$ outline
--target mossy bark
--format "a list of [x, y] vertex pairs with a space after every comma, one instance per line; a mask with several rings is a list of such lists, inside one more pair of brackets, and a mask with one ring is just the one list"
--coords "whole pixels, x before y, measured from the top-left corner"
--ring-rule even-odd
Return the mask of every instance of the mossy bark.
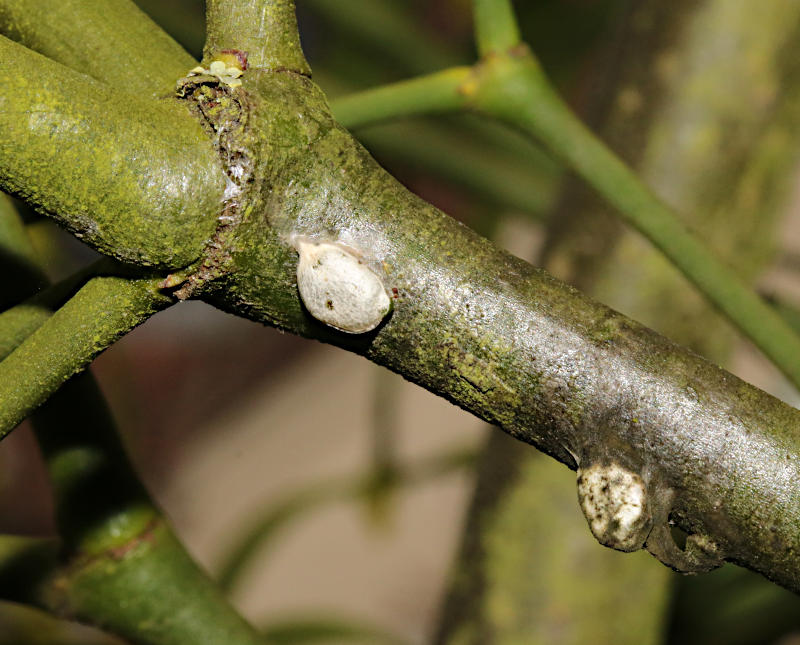
[[138, 94], [158, 96], [171, 96], [176, 80], [196, 64], [193, 58], [130, 0], [110, 0], [103, 2], [88, 2], [84, 0], [1, 0], [0, 5], [0, 33], [53, 60], [123, 91]]
[[225, 185], [224, 175], [207, 136], [183, 106], [170, 99], [158, 101], [115, 90], [84, 75], [60, 65], [0, 36], [0, 71], [5, 81], [0, 97], [0, 119], [4, 134], [0, 147], [0, 188], [19, 196], [51, 216], [76, 235], [105, 254], [134, 264], [174, 268], [184, 266], [199, 258], [216, 228]]

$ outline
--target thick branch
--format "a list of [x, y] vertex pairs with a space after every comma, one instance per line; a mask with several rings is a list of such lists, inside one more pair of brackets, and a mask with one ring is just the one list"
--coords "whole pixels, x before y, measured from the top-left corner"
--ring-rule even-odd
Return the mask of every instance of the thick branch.
[[147, 94], [170, 95], [176, 81], [196, 64], [193, 58], [130, 0], [107, 0], [103, 2], [88, 2], [83, 0], [0, 0], [0, 33], [64, 65], [133, 94]]
[[308, 75], [311, 71], [302, 51], [296, 19], [294, 0], [206, 0], [207, 34], [203, 60], [210, 63], [221, 51], [233, 49], [246, 53], [248, 66], [273, 70], [286, 70]]
[[[653, 531], [639, 536], [663, 560], [679, 568], [698, 568], [722, 556], [755, 569], [792, 589], [800, 589], [800, 563], [791, 554], [800, 548], [800, 493], [796, 485], [800, 471], [800, 413], [630, 320], [590, 300], [541, 271], [501, 251], [403, 189], [387, 175], [328, 116], [324, 100], [307, 81], [294, 75], [255, 73], [246, 80], [251, 99], [249, 154], [257, 163], [253, 171], [271, 178], [242, 196], [246, 216], [224, 242], [231, 250], [230, 273], [209, 284], [203, 297], [227, 310], [356, 351], [441, 395], [582, 471], [611, 462], [639, 474], [645, 484]], [[346, 335], [312, 318], [297, 296], [297, 238], [336, 242], [352, 250], [394, 296], [394, 310], [374, 332]], [[668, 522], [672, 517], [692, 535], [690, 552], [679, 551], [669, 537]], [[302, 150], [302, 164], [287, 150]]]
[[93, 247], [116, 258], [144, 265], [183, 266], [198, 258], [217, 225], [225, 179], [215, 151], [199, 124], [184, 108], [169, 101], [142, 100], [114, 90], [51, 61], [7, 39], [0, 36], [0, 74], [5, 78], [0, 95], [0, 127], [4, 131], [0, 147], [0, 188], [19, 195], [49, 214]]
[[672, 210], [638, 179], [636, 175], [581, 123], [559, 97], [527, 50], [523, 48], [504, 56], [497, 55], [476, 66], [474, 75], [457, 88], [449, 76], [463, 73], [460, 68], [354, 94], [335, 104], [350, 127], [403, 116], [475, 108], [543, 142], [615, 207], [622, 218], [651, 241], [720, 311], [800, 388], [800, 337], [730, 268], [725, 265], [686, 227]]

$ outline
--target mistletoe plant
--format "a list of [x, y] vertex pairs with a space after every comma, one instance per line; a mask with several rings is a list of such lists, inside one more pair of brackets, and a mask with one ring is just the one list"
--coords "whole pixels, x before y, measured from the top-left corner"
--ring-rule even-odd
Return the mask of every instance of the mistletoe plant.
[[[0, 186], [50, 216], [108, 259], [0, 313], [0, 432], [3, 436], [31, 414], [57, 491], [60, 543], [9, 538], [2, 542], [3, 595], [94, 624], [139, 643], [257, 643], [262, 637], [238, 616], [181, 547], [127, 465], [100, 397], [88, 377], [73, 379], [96, 355], [155, 313], [188, 298], [203, 300], [225, 311], [353, 351], [442, 396], [578, 471], [579, 500], [595, 538], [620, 551], [647, 549], [667, 565], [682, 571], [706, 571], [729, 559], [796, 591], [800, 589], [800, 436], [799, 412], [495, 246], [411, 193], [382, 169], [344, 128], [401, 116], [469, 110], [500, 121], [542, 142], [603, 196], [799, 387], [800, 341], [782, 319], [711, 253], [649, 189], [569, 112], [520, 35], [509, 0], [473, 0], [479, 62], [354, 95], [329, 105], [302, 54], [292, 0], [208, 0], [204, 60], [195, 61], [127, 0], [75, 4], [48, 0], [0, 0], [0, 124]], [[20, 221], [6, 204], [0, 234], [4, 250], [30, 269], [28, 290], [35, 289], [36, 267]], [[689, 534], [683, 548], [672, 541], [672, 521]], [[90, 413], [74, 416], [76, 396]]]

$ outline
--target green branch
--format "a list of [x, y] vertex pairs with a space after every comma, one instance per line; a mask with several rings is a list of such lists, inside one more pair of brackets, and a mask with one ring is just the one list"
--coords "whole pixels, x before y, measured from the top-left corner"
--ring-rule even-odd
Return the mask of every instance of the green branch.
[[473, 0], [474, 21], [479, 55], [482, 59], [492, 54], [502, 54], [521, 43], [521, 38], [515, 14], [511, 0]]
[[47, 59], [5, 38], [0, 36], [0, 73], [4, 80], [0, 94], [0, 189], [17, 194], [52, 216], [73, 233], [105, 254], [136, 264], [181, 267], [197, 259], [216, 228], [225, 182], [216, 151], [198, 123], [184, 107], [170, 102], [138, 99], [125, 92], [117, 92], [87, 77]]
[[[800, 413], [619, 314], [593, 302], [539, 270], [502, 251], [410, 193], [384, 172], [330, 115], [324, 97], [306, 78], [297, 75], [256, 72], [244, 80], [249, 96], [247, 137], [240, 140], [253, 164], [253, 176], [270, 178], [264, 185], [253, 184], [241, 198], [242, 218], [223, 240], [230, 255], [226, 273], [202, 285], [195, 295], [224, 310], [361, 353], [581, 471], [617, 460], [645, 482], [648, 510], [641, 525], [619, 548], [630, 549], [644, 544], [665, 563], [686, 570], [706, 569], [728, 558], [756, 569], [789, 588], [800, 589], [800, 564], [790, 554], [800, 547], [800, 494], [795, 483], [800, 477]], [[308, 265], [316, 258], [326, 270], [318, 278], [334, 285], [346, 280], [334, 259], [349, 256], [375, 298], [350, 309], [370, 325], [368, 334], [337, 331], [337, 307], [315, 299], [322, 291]], [[686, 552], [676, 547], [668, 531], [673, 519], [690, 533]], [[376, 279], [393, 300], [390, 313], [375, 289]], [[361, 318], [351, 328], [347, 318], [340, 327], [356, 332], [364, 325]], [[303, 295], [309, 307], [298, 296], [298, 274]]]
[[135, 94], [169, 95], [174, 90], [175, 81], [197, 64], [193, 58], [130, 0], [109, 0], [105, 2], [65, 2], [61, 0], [0, 0], [0, 33], [62, 64], [122, 90]]
[[40, 326], [0, 363], [0, 439], [10, 431], [72, 376], [85, 368], [91, 360], [123, 335], [172, 302], [159, 289], [160, 278], [126, 278], [109, 276], [93, 278], [56, 313], [41, 322], [46, 313], [26, 310], [20, 313], [31, 327]]
[[420, 115], [452, 112], [465, 106], [468, 101], [463, 89], [472, 77], [472, 70], [468, 67], [454, 67], [444, 71], [393, 84], [348, 95], [332, 102], [332, 109], [339, 123], [348, 128], [355, 128], [390, 119]]
[[311, 71], [302, 51], [295, 13], [295, 0], [206, 0], [206, 18], [207, 32], [204, 50], [204, 62], [209, 63], [225, 50], [237, 50], [247, 54], [247, 66], [273, 70], [287, 70], [310, 76]]

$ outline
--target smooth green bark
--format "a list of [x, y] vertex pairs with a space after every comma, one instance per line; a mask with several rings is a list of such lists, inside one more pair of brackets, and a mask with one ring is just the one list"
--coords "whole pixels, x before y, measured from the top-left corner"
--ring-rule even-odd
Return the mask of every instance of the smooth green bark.
[[474, 21], [476, 28], [476, 39], [480, 58], [496, 53], [504, 53], [520, 43], [520, 34], [511, 0], [473, 0]]
[[169, 96], [173, 90], [175, 81], [196, 64], [193, 58], [130, 0], [107, 0], [100, 2], [81, 0], [0, 0], [0, 33], [66, 66], [127, 92], [144, 95]]
[[345, 127], [354, 128], [400, 116], [406, 117], [424, 114], [433, 114], [451, 112], [464, 102], [463, 86], [470, 80], [472, 73], [470, 67], [455, 67], [446, 70], [395, 84], [353, 94], [338, 99], [335, 103], [335, 113], [338, 121]]
[[232, 49], [246, 53], [248, 66], [279, 71], [291, 71], [310, 76], [310, 69], [302, 51], [296, 21], [294, 0], [206, 0], [206, 17], [207, 33], [203, 60], [208, 63], [220, 52]]
[[216, 228], [226, 179], [208, 139], [188, 112], [172, 100], [158, 101], [137, 98], [111, 89], [90, 78], [51, 61], [7, 39], [0, 36], [0, 72], [5, 80], [0, 95], [0, 121], [4, 134], [0, 147], [0, 188], [20, 196], [54, 218], [80, 238], [102, 252], [125, 261], [145, 265], [180, 267], [197, 260]]

